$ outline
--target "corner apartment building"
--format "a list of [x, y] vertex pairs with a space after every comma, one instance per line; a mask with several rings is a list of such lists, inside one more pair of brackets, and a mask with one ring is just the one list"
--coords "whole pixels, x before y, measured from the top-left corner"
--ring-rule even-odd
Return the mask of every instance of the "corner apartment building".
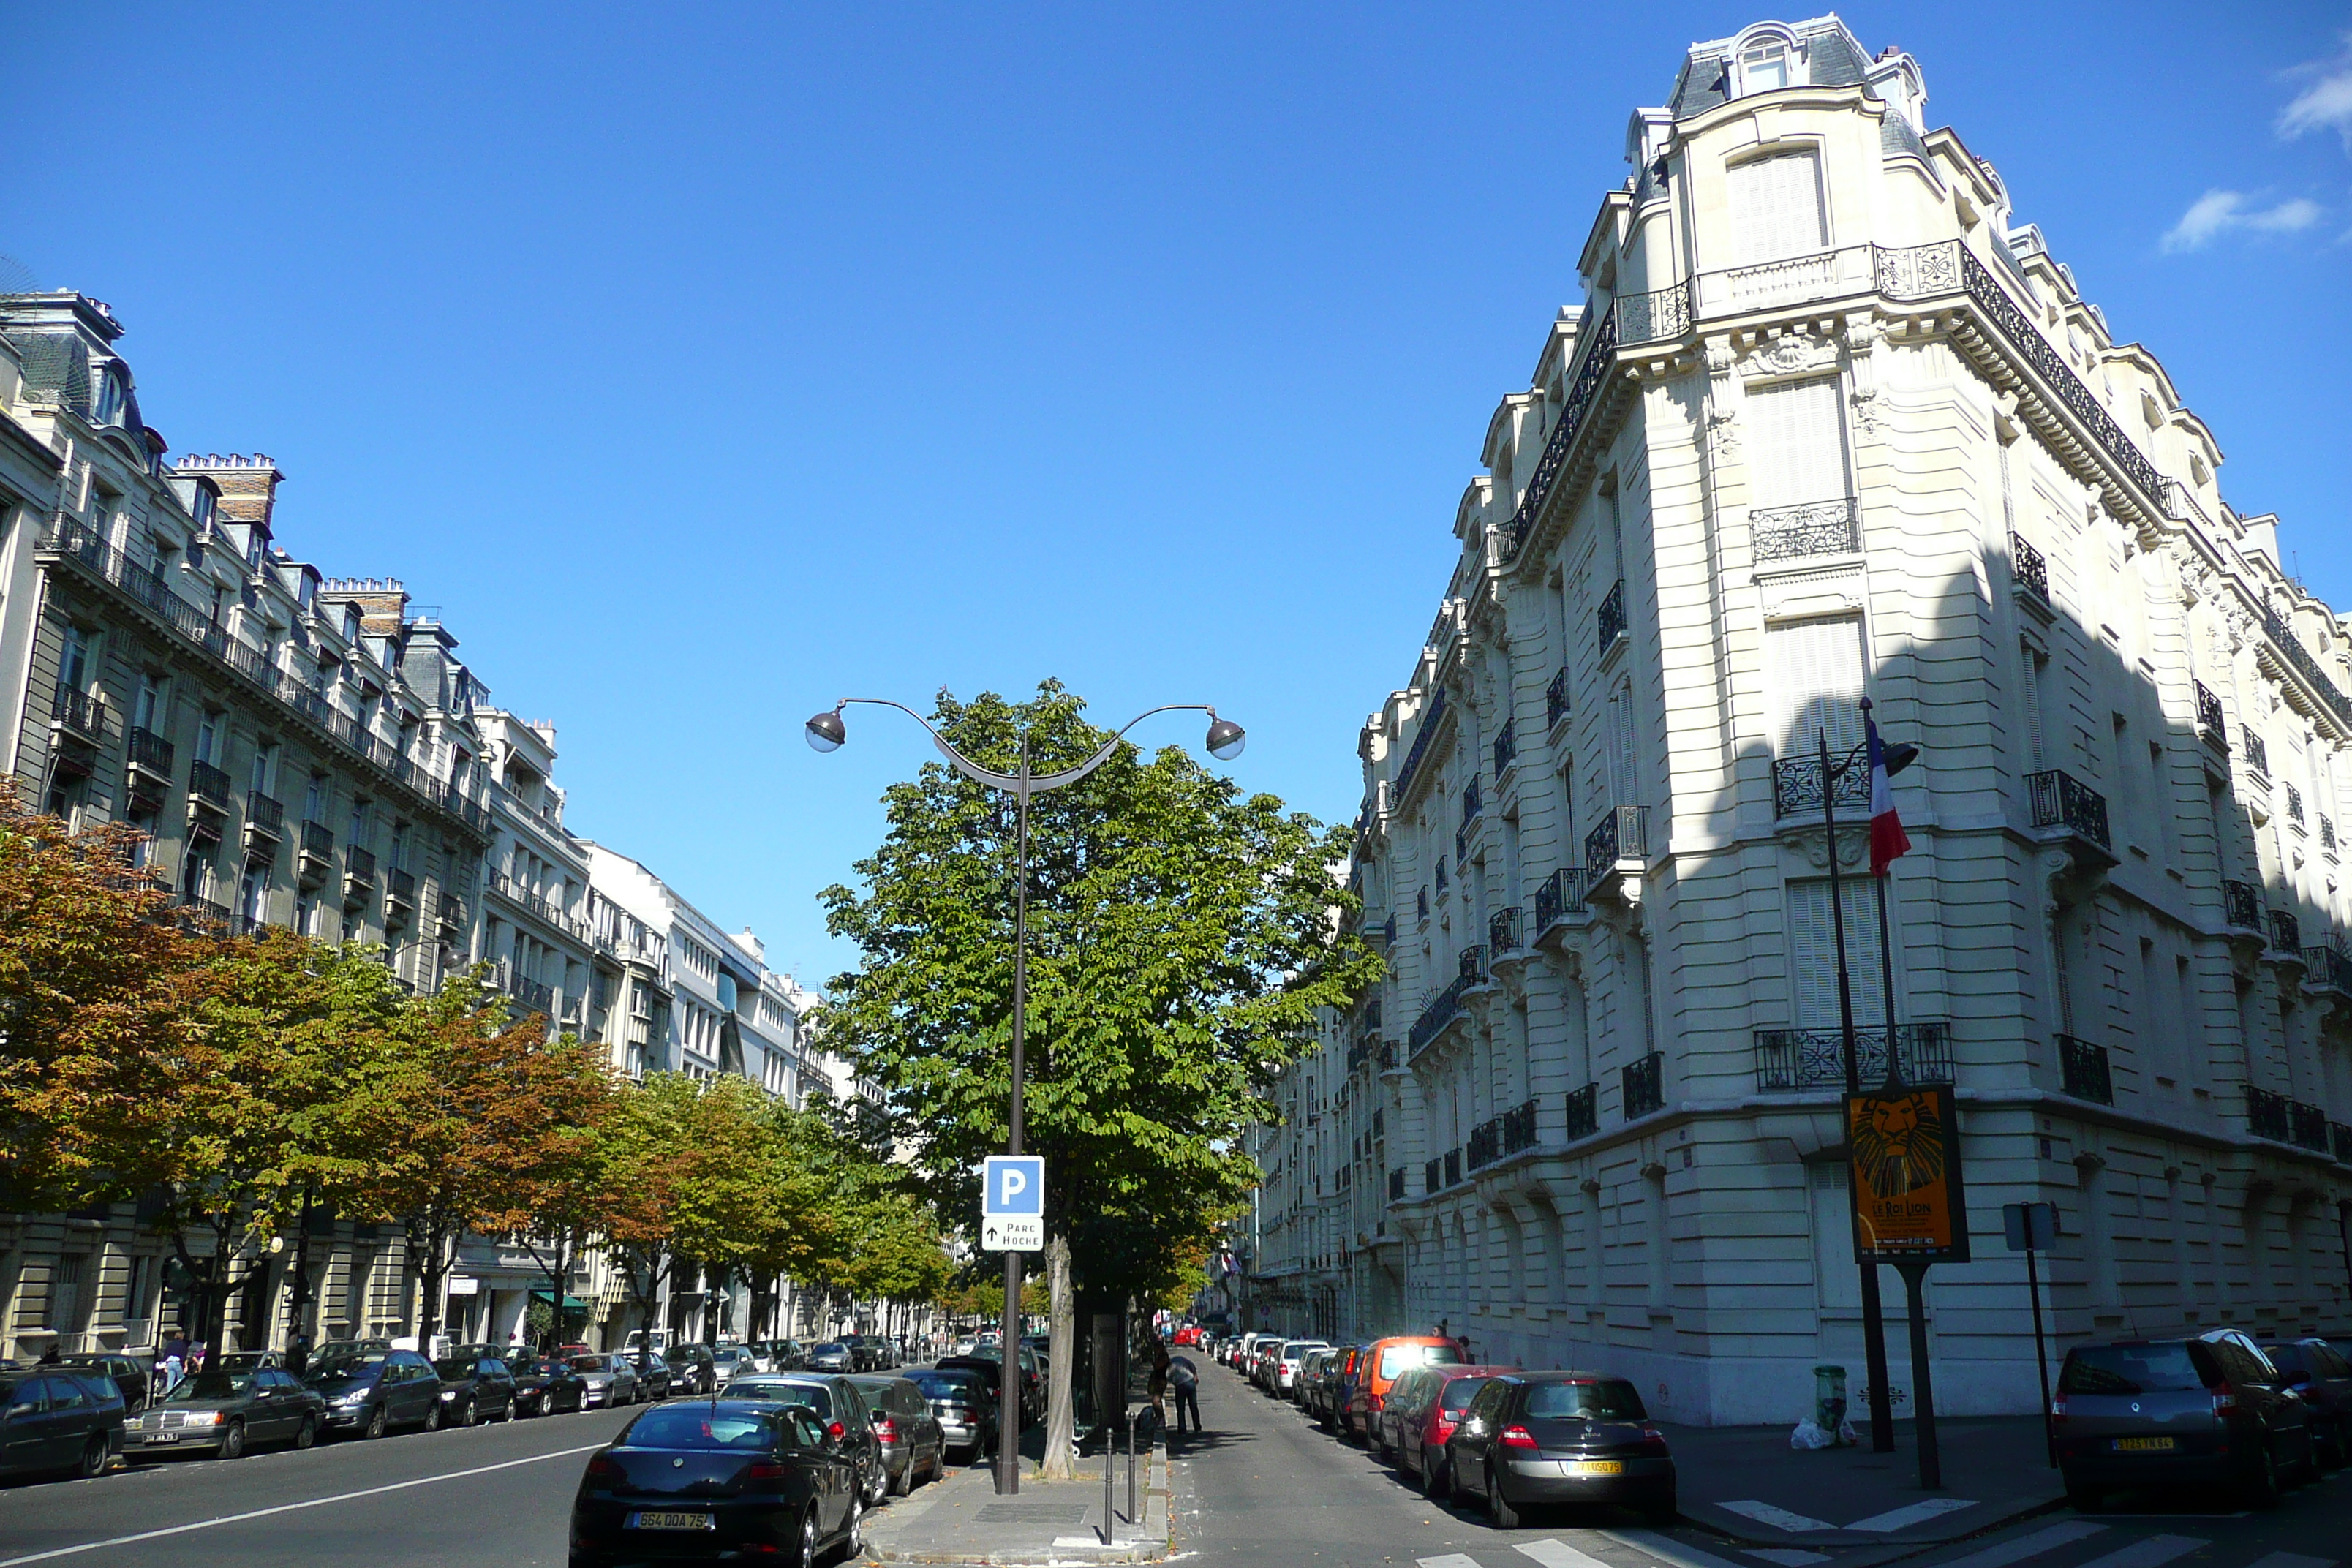
[[[1391, 974], [1297, 1074], [1292, 1103], [1369, 1107], [1318, 1144], [1320, 1179], [1378, 1184], [1384, 1230], [1345, 1205], [1339, 1242], [1302, 1249], [1354, 1331], [1451, 1323], [1485, 1358], [1625, 1369], [1666, 1417], [1719, 1423], [1794, 1420], [1822, 1362], [1864, 1366], [1837, 1107], [1843, 1087], [1828, 857], [1846, 868], [1846, 941], [1864, 1069], [1957, 1087], [1977, 1261], [1935, 1270], [1927, 1300], [1939, 1405], [1955, 1414], [2030, 1410], [2037, 1397], [2023, 1266], [2001, 1245], [2001, 1204], [2055, 1201], [2064, 1229], [2048, 1286], [2059, 1340], [2231, 1326], [2284, 1335], [2342, 1318], [2352, 1188], [2352, 971], [2342, 865], [2352, 627], [2282, 570], [2277, 520], [2239, 514], [2221, 496], [2221, 448], [2147, 347], [2117, 338], [1988, 163], [1927, 119], [1921, 65], [1822, 17], [1693, 46], [1664, 105], [1631, 115], [1624, 185], [1602, 195], [1577, 263], [1582, 298], [1548, 328], [1529, 384], [1501, 400], [1454, 521], [1463, 551], [1408, 679], [1365, 723], [1358, 880]], [[1888, 1038], [1862, 769], [1825, 780], [1818, 758], [1859, 742], [1864, 695], [1887, 738], [1923, 748], [1894, 792], [1915, 848], [1887, 877], [1895, 1038]], [[1894, 1394], [1911, 1380], [1892, 1271]], [[1825, 788], [1853, 827], [1832, 847], [1820, 823]]]

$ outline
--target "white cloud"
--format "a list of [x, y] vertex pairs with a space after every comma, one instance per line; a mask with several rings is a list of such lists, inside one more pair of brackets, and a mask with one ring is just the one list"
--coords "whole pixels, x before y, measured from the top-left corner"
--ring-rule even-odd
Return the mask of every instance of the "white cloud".
[[2352, 153], [2352, 35], [2346, 35], [2347, 50], [2334, 60], [2313, 62], [2294, 68], [2287, 75], [2309, 79], [2309, 82], [2281, 113], [2277, 127], [2280, 136], [2293, 140], [2315, 130], [2334, 129], [2342, 139], [2348, 153]]
[[2310, 228], [2323, 215], [2323, 208], [2307, 198], [2293, 198], [2266, 208], [2249, 208], [2246, 193], [2217, 189], [2208, 191], [2190, 205], [2163, 239], [2162, 246], [2167, 252], [2198, 249], [2226, 231], [2243, 230], [2263, 233], [2293, 233]]

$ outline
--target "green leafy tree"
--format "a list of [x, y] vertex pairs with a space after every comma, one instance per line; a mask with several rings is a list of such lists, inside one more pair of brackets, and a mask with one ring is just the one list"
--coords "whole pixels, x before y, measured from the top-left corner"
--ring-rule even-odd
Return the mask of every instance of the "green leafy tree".
[[[1379, 960], [1339, 920], [1350, 900], [1334, 875], [1346, 838], [1267, 795], [1248, 795], [1173, 747], [1149, 758], [1125, 744], [1091, 775], [1032, 799], [1025, 1148], [1047, 1157], [1047, 1274], [1053, 1284], [1053, 1382], [1048, 1412], [1048, 1474], [1069, 1469], [1071, 1304], [1076, 1285], [1117, 1297], [1158, 1292], [1181, 1274], [1184, 1258], [1259, 1178], [1238, 1137], [1249, 1121], [1271, 1113], [1261, 1092], [1270, 1074], [1310, 1044], [1317, 1008], [1342, 1005], [1380, 974]], [[888, 827], [878, 852], [856, 865], [864, 890], [836, 885], [823, 893], [831, 931], [858, 945], [860, 966], [833, 981], [824, 1026], [886, 1089], [897, 1132], [950, 1225], [977, 1217], [977, 1162], [1005, 1145], [1008, 1110], [1015, 838], [1013, 800], [935, 763], [885, 794]], [[1047, 682], [1030, 701], [939, 697], [933, 721], [956, 748], [993, 770], [1015, 771], [1024, 737], [1035, 773], [1073, 766], [1110, 738], [1085, 721], [1081, 700]]]

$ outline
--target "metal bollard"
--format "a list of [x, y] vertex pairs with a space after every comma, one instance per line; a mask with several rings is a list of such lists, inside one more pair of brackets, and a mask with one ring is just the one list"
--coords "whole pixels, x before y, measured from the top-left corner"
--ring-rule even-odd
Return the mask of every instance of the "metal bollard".
[[1128, 1520], [1131, 1529], [1139, 1526], [1135, 1436], [1135, 1424], [1130, 1424], [1129, 1438], [1128, 1470]]
[[1108, 1416], [1102, 1426], [1105, 1493], [1104, 1499], [1103, 1542], [1106, 1547], [1113, 1545], [1115, 1539], [1114, 1498], [1113, 1470], [1116, 1447], [1116, 1434]]

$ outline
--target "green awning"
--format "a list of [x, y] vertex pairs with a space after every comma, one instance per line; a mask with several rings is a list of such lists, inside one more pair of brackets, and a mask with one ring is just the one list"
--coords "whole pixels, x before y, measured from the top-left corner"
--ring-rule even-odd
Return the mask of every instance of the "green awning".
[[[589, 1305], [580, 1299], [567, 1294], [562, 1299], [562, 1309], [568, 1312], [586, 1312]], [[537, 1302], [551, 1302], [553, 1299], [552, 1291], [546, 1289], [534, 1288], [529, 1291], [529, 1300]]]

